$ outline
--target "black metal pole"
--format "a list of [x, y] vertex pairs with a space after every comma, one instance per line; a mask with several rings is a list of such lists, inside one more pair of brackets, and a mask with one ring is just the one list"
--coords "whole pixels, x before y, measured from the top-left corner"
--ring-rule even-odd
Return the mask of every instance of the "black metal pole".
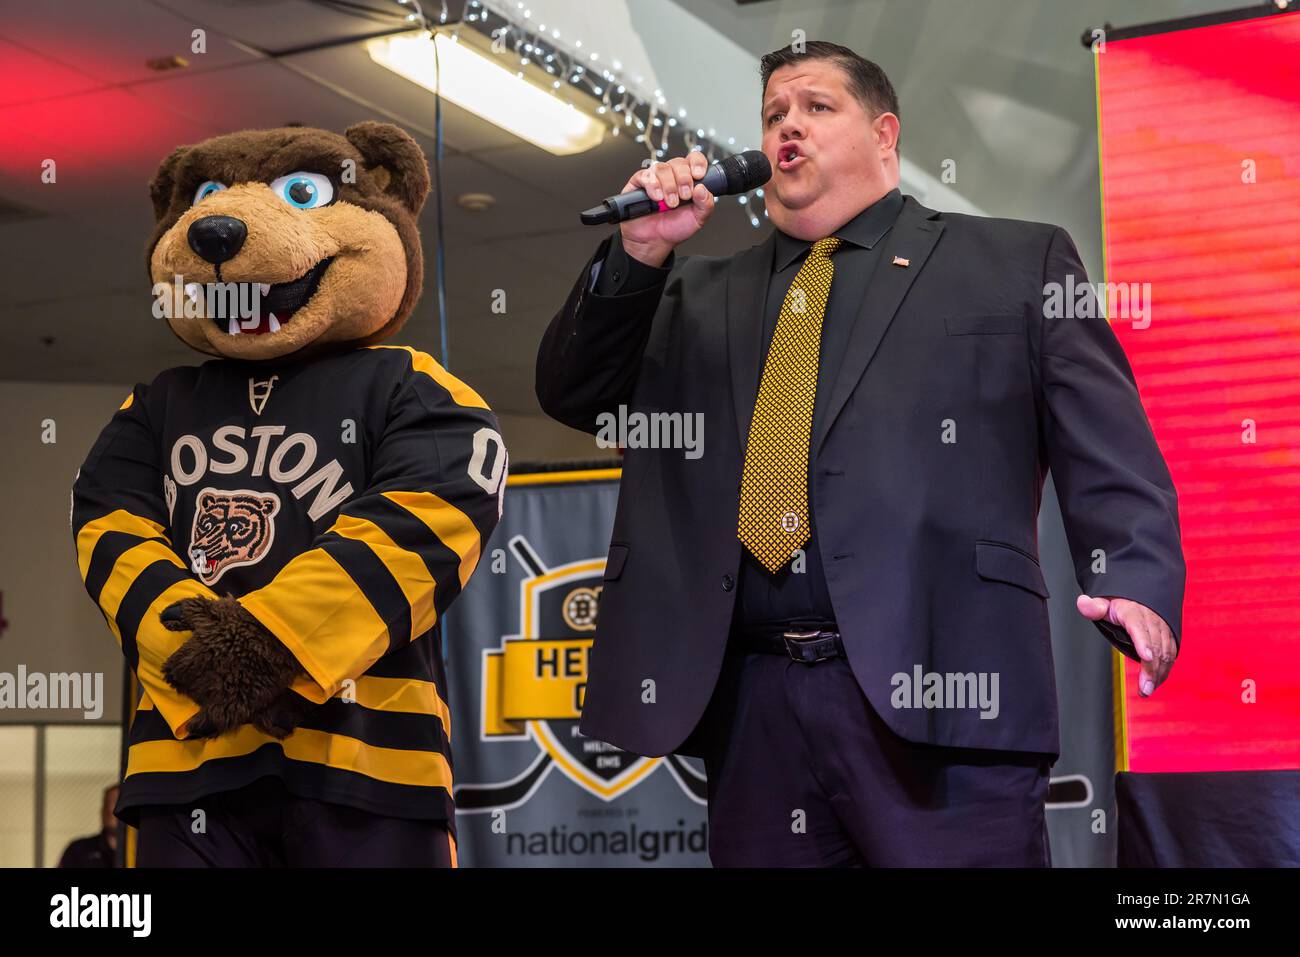
[[1117, 28], [1108, 23], [1101, 27], [1088, 29], [1081, 36], [1081, 44], [1090, 50], [1096, 38], [1097, 31], [1101, 31], [1105, 41], [1121, 40], [1276, 15], [1300, 9], [1300, 3], [1289, 0], [1268, 0], [1251, 6], [1213, 13], [1188, 16], [1168, 20]]

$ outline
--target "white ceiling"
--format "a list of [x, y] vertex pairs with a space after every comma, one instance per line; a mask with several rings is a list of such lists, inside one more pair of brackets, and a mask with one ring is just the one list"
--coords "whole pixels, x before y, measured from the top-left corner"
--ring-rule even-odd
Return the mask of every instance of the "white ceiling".
[[[157, 164], [173, 147], [231, 130], [296, 122], [338, 130], [366, 118], [390, 119], [410, 130], [433, 159], [433, 96], [372, 63], [358, 43], [276, 58], [260, 55], [373, 32], [383, 25], [302, 0], [1, 0], [0, 5], [0, 125], [6, 143], [0, 153], [0, 379], [115, 382], [146, 381], [165, 366], [203, 361], [152, 317], [142, 250], [153, 225], [146, 185]], [[691, 83], [662, 74], [689, 27], [727, 38], [727, 63], [790, 43], [791, 29], [841, 42], [880, 62], [896, 81], [902, 104], [904, 154], [917, 193], [953, 158], [959, 173], [952, 202], [965, 201], [991, 214], [1057, 222], [1071, 229], [1091, 266], [1097, 263], [1096, 155], [1091, 57], [1078, 41], [1084, 28], [1109, 20], [1123, 25], [1222, 8], [1210, 0], [964, 0], [833, 0], [829, 2], [677, 0], [679, 23], [668, 0], [602, 0], [625, 5], [626, 39], [605, 32], [599, 46], [615, 55], [620, 44], [656, 66], [665, 92], [689, 90]], [[604, 231], [578, 226], [577, 212], [619, 189], [645, 152], [622, 136], [578, 156], [556, 158], [444, 102], [444, 205], [451, 367], [505, 414], [540, 416], [532, 391], [535, 350], [544, 327]], [[398, 341], [439, 354], [433, 286], [434, 208], [431, 201], [422, 219], [427, 260], [426, 293]], [[748, 246], [765, 236], [734, 206], [723, 208], [687, 251], [719, 254]], [[707, 100], [719, 127], [758, 110], [757, 68]], [[487, 212], [473, 214], [455, 205], [456, 195], [489, 192], [498, 202]], [[156, 73], [145, 61], [173, 54], [187, 56], [186, 68]], [[189, 54], [190, 34], [197, 27], [207, 30], [207, 53]], [[41, 183], [41, 160], [57, 160], [58, 182]], [[492, 290], [506, 290], [507, 314], [490, 311]], [[354, 0], [385, 9], [393, 0]]]

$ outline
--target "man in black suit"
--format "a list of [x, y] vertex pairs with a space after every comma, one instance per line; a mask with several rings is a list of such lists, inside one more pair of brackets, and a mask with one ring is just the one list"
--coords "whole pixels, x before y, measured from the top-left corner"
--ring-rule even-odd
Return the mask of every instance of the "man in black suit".
[[775, 170], [764, 196], [775, 233], [753, 248], [728, 257], [676, 256], [672, 249], [705, 224], [714, 202], [699, 183], [707, 165], [698, 152], [634, 173], [624, 189], [644, 188], [673, 208], [629, 223], [600, 245], [545, 334], [538, 357], [536, 394], [549, 416], [594, 434], [614, 416], [702, 415], [703, 454], [634, 445], [626, 453], [581, 726], [583, 733], [645, 756], [677, 751], [702, 757], [708, 774], [711, 859], [716, 865], [1049, 865], [1044, 808], [1050, 767], [1060, 750], [1045, 582], [1037, 558], [1037, 518], [1045, 474], [1052, 470], [1082, 594], [1077, 606], [1122, 653], [1141, 662], [1140, 693], [1148, 694], [1167, 677], [1178, 648], [1184, 578], [1175, 490], [1144, 413], [1129, 365], [1105, 318], [1061, 317], [1059, 289], [1081, 289], [1088, 280], [1070, 237], [1057, 226], [938, 213], [899, 193], [897, 96], [883, 70], [840, 45], [811, 42], [763, 58], [763, 150]]

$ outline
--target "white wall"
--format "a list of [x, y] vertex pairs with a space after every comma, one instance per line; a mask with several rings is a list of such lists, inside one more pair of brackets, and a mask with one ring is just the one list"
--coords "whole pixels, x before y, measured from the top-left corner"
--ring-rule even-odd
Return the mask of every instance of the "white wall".
[[[103, 720], [118, 721], [121, 705], [121, 654], [103, 618], [85, 592], [78, 572], [70, 525], [70, 493], [74, 477], [96, 437], [129, 392], [129, 386], [0, 382], [0, 449], [5, 450], [0, 477], [0, 588], [8, 628], [0, 638], [0, 672], [14, 673], [21, 663], [31, 672], [98, 672], [103, 674]], [[0, 722], [32, 723], [55, 720], [84, 720], [82, 713], [67, 711], [29, 711], [0, 708]], [[53, 421], [55, 442], [42, 442], [44, 421]]]

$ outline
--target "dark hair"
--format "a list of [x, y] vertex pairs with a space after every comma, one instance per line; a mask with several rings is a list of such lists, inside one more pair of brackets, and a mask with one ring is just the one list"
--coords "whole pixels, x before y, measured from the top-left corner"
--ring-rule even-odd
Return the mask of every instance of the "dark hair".
[[763, 56], [760, 62], [762, 89], [761, 96], [765, 99], [768, 82], [772, 73], [785, 66], [805, 60], [828, 60], [840, 67], [847, 76], [847, 89], [873, 117], [885, 112], [900, 115], [898, 100], [894, 87], [883, 69], [875, 63], [862, 57], [852, 50], [841, 45], [824, 41], [806, 41], [797, 52], [792, 44]]

